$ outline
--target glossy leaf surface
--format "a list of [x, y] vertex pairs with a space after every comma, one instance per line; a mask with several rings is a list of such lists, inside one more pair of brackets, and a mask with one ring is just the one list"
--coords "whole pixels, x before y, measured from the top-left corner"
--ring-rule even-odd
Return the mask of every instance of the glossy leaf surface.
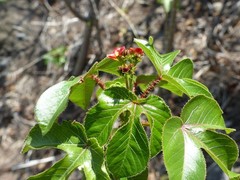
[[69, 98], [70, 102], [71, 101], [80, 107], [85, 110], [87, 109], [90, 103], [91, 97], [96, 83], [93, 79], [89, 77], [85, 77], [83, 81], [85, 82], [81, 82], [75, 85], [71, 88], [71, 92]]
[[100, 71], [106, 72], [111, 74], [119, 76], [120, 75], [119, 70], [118, 66], [119, 67], [121, 65], [119, 61], [117, 61], [107, 58], [106, 58], [102, 60], [97, 64], [97, 69]]
[[192, 78], [193, 72], [193, 64], [192, 60], [188, 59], [184, 59], [180, 61], [170, 68], [170, 69], [167, 74], [173, 77], [180, 78]]
[[67, 106], [68, 102], [68, 99], [70, 92], [71, 87], [78, 83], [79, 79], [80, 78], [75, 78], [75, 79], [68, 81], [63, 81], [47, 89], [40, 97], [37, 102], [35, 109], [35, 117], [37, 121], [38, 122], [43, 134], [45, 134], [49, 131], [53, 124], [60, 114], [64, 111]]
[[158, 73], [158, 75], [162, 75], [163, 73], [168, 71], [170, 68], [175, 58], [179, 53], [181, 51], [175, 51], [170, 53], [164, 54], [159, 54], [153, 46], [153, 44], [150, 44], [148, 41], [139, 39], [134, 39], [134, 40], [140, 48], [142, 48], [144, 52], [150, 60], [154, 66]]
[[[206, 174], [205, 169], [205, 163], [200, 148], [204, 149], [230, 178], [238, 177], [239, 175], [230, 171], [238, 156], [238, 150], [235, 142], [229, 137], [223, 134], [215, 132], [216, 129], [232, 131], [225, 127], [222, 116], [222, 111], [214, 100], [203, 95], [199, 95], [191, 99], [184, 107], [181, 114], [181, 118], [177, 117], [170, 118], [163, 127], [163, 146], [164, 160], [171, 180], [172, 179], [192, 179], [195, 177], [199, 177], [199, 179], [205, 179]], [[176, 162], [175, 154], [178, 159]]]
[[162, 147], [162, 139], [161, 141], [162, 133], [162, 128], [165, 123], [167, 119], [171, 117], [171, 113], [170, 110], [163, 100], [160, 97], [153, 95], [151, 96], [149, 96], [144, 103], [141, 103], [138, 107], [141, 113], [145, 114], [150, 124], [151, 132], [150, 141], [150, 145], [151, 157], [153, 157], [159, 153], [161, 151]]
[[200, 180], [204, 180], [206, 173], [206, 168], [205, 161], [203, 155], [201, 151], [194, 142], [183, 129], [183, 123], [181, 119], [177, 117], [172, 117], [174, 118], [169, 119], [164, 126], [163, 131], [163, 155], [165, 164], [169, 175], [169, 179], [174, 180], [178, 180], [195, 179], [196, 177]]
[[85, 110], [87, 109], [90, 103], [91, 98], [96, 82], [93, 80], [92, 75], [96, 75], [98, 74], [97, 67], [97, 63], [95, 63], [90, 69], [89, 71], [82, 76], [80, 78], [79, 82], [72, 87], [71, 90], [69, 97], [69, 101], [70, 100], [74, 103], [80, 107]]
[[71, 122], [64, 121], [61, 126], [55, 123], [51, 129], [46, 135], [42, 135], [41, 131], [38, 125], [33, 128], [26, 139], [24, 147], [22, 152], [26, 152], [31, 149], [36, 149], [55, 148], [60, 149], [66, 152], [66, 156], [51, 167], [47, 170], [37, 175], [30, 178], [31, 179], [49, 179], [50, 176], [53, 179], [67, 179], [72, 172], [77, 168], [83, 166], [88, 166], [88, 168], [93, 168], [91, 178], [102, 177], [98, 179], [109, 179], [108, 175], [102, 171], [103, 159], [103, 150], [98, 145], [97, 141], [93, 139], [88, 140], [84, 131], [84, 127], [79, 123], [75, 122], [71, 123]]
[[181, 117], [186, 124], [199, 124], [216, 125], [220, 127], [225, 128], [225, 124], [223, 119], [222, 117], [222, 113], [223, 113], [221, 109], [215, 100], [211, 98], [209, 98], [203, 95], [199, 95], [190, 100], [183, 108], [182, 110]]
[[183, 93], [190, 97], [193, 97], [201, 94], [205, 95], [209, 97], [213, 97], [207, 88], [207, 87], [200, 83], [192, 79], [186, 78], [182, 78], [182, 79], [174, 77], [167, 75], [163, 75], [163, 80], [160, 84], [160, 86], [171, 91], [176, 94], [181, 96]]
[[102, 145], [107, 142], [108, 139], [111, 133], [112, 129], [114, 123], [122, 112], [126, 111], [131, 105], [131, 101], [136, 99], [135, 95], [134, 95], [126, 89], [122, 87], [113, 87], [109, 89], [108, 89], [101, 94], [98, 98], [99, 99], [99, 103], [90, 109], [87, 114], [84, 122], [88, 137], [96, 137], [100, 145]]
[[[156, 96], [150, 96], [146, 99], [139, 99], [124, 87], [112, 87], [102, 92], [99, 96], [99, 103], [91, 109], [89, 111], [85, 119], [85, 126], [87, 131], [88, 137], [96, 137], [101, 145], [108, 144], [107, 155], [107, 161], [109, 170], [115, 175], [119, 177], [133, 176], [144, 170], [150, 154], [151, 154], [151, 158], [161, 151], [161, 136], [163, 124], [171, 115], [170, 111], [162, 99]], [[150, 140], [150, 145], [148, 145], [147, 137], [140, 122], [140, 114], [145, 114], [150, 124], [151, 131]], [[120, 117], [120, 127], [114, 134], [113, 126], [114, 122], [118, 120]], [[130, 114], [128, 119], [121, 119], [123, 114], [127, 112]], [[123, 156], [116, 156], [119, 152]], [[131, 164], [136, 164], [133, 168]], [[151, 152], [149, 152], [149, 147], [151, 148]], [[138, 156], [139, 160], [135, 160]], [[116, 164], [120, 164], [117, 167]]]
[[109, 141], [107, 152], [106, 159], [109, 170], [117, 177], [126, 177], [135, 175], [139, 173], [145, 169], [149, 158], [149, 148], [148, 143], [147, 136], [142, 126], [138, 117], [140, 112], [137, 112], [133, 110], [133, 111], [129, 118], [129, 122], [122, 127], [114, 134], [113, 138]]
[[195, 142], [199, 144], [200, 147], [206, 151], [219, 166], [230, 178], [240, 178], [240, 175], [231, 171], [231, 169], [233, 165], [236, 161], [238, 157], [238, 153], [239, 153], [237, 144], [229, 137], [224, 134], [219, 133], [212, 131], [202, 131], [204, 132], [195, 133], [193, 138]]

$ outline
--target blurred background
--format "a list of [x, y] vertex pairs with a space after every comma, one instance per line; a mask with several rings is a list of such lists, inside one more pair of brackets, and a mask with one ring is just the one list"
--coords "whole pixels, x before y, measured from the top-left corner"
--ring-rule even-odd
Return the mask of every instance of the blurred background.
[[[177, 49], [182, 50], [176, 61], [188, 56], [194, 61], [195, 79], [205, 84], [211, 91], [223, 110], [226, 125], [237, 130], [230, 135], [240, 147], [240, 1], [234, 0], [111, 0], [0, 0], [0, 179], [15, 180], [25, 179], [29, 176], [40, 172], [49, 167], [64, 155], [56, 150], [29, 151], [26, 155], [20, 154], [24, 139], [31, 127], [36, 123], [34, 119], [34, 106], [41, 93], [52, 85], [60, 81], [67, 79], [72, 75], [79, 75], [85, 72], [93, 63], [102, 59], [116, 47], [124, 45], [127, 47], [136, 46], [133, 42], [134, 37], [146, 39], [151, 35], [155, 38], [154, 45], [159, 52], [164, 53]], [[168, 179], [161, 154], [149, 163], [149, 179]], [[214, 180], [227, 179], [220, 169], [207, 155], [207, 179]], [[75, 119], [81, 121], [85, 112], [71, 104], [60, 118], [71, 120]], [[170, 107], [174, 107], [181, 106], [185, 100], [167, 93], [163, 95]], [[147, 61], [143, 61], [138, 73], [155, 73], [152, 65]], [[81, 179], [81, 174], [75, 171], [69, 179]], [[240, 173], [240, 160], [234, 165], [234, 171]], [[108, 77], [103, 74], [103, 79]]]

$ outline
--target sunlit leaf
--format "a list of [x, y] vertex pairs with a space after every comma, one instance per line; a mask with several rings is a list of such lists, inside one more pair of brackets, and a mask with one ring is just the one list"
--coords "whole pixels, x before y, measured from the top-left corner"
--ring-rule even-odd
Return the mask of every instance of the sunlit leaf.
[[[205, 150], [226, 174], [231, 178], [239, 178], [240, 175], [230, 171], [238, 156], [238, 149], [236, 143], [231, 138], [226, 135], [216, 132], [216, 130], [225, 130], [229, 132], [234, 130], [225, 127], [222, 116], [222, 112], [215, 100], [214, 100], [203, 95], [199, 95], [191, 99], [184, 107], [181, 114], [181, 118], [177, 117], [170, 118], [163, 127], [163, 149], [164, 159], [170, 179], [190, 179], [197, 177], [200, 179], [205, 179], [205, 163], [202, 157], [201, 148]], [[178, 158], [176, 161], [175, 154]]]
[[102, 148], [98, 145], [97, 141], [93, 139], [88, 140], [85, 133], [84, 127], [80, 123], [76, 122], [71, 123], [71, 122], [64, 121], [61, 125], [54, 123], [50, 131], [46, 134], [42, 135], [39, 125], [36, 125], [30, 132], [25, 141], [25, 143], [22, 153], [26, 152], [31, 149], [37, 149], [54, 148], [62, 150], [66, 152], [66, 154], [64, 158], [60, 160], [47, 170], [37, 175], [31, 177], [30, 179], [49, 179], [50, 176], [53, 179], [67, 179], [73, 171], [77, 168], [82, 166], [85, 167], [87, 166], [92, 173], [91, 177], [97, 178], [100, 177], [99, 179], [109, 179], [108, 175], [102, 170], [103, 162], [103, 152]]
[[68, 99], [70, 92], [71, 87], [78, 83], [79, 79], [80, 78], [75, 78], [75, 79], [68, 81], [63, 81], [47, 89], [40, 97], [37, 102], [35, 109], [35, 117], [37, 121], [38, 122], [43, 134], [46, 134], [51, 128], [53, 124], [60, 114], [64, 111], [67, 106], [68, 102]]
[[153, 46], [153, 44], [150, 44], [148, 41], [139, 39], [134, 39], [134, 40], [140, 48], [142, 48], [144, 52], [150, 60], [154, 66], [159, 75], [161, 75], [165, 72], [169, 71], [170, 68], [173, 62], [173, 61], [177, 55], [178, 55], [180, 51], [175, 51], [170, 53], [164, 54], [159, 54], [155, 49]]
[[136, 99], [136, 96], [135, 96], [125, 88], [121, 87], [112, 87], [102, 92], [104, 93], [102, 93], [98, 98], [99, 99], [99, 103], [90, 109], [87, 114], [84, 121], [86, 130], [89, 137], [96, 137], [100, 145], [103, 145], [107, 141], [112, 130], [113, 124], [116, 121], [120, 114], [128, 109], [128, 107], [132, 100]]
[[206, 151], [219, 166], [230, 178], [240, 178], [240, 174], [235, 173], [231, 171], [231, 168], [238, 158], [238, 147], [236, 143], [229, 137], [223, 134], [211, 131], [200, 131], [199, 133], [195, 133], [193, 138], [199, 145], [202, 148]]
[[163, 100], [160, 97], [152, 95], [153, 96], [149, 96], [144, 103], [140, 104], [140, 106], [138, 107], [141, 112], [142, 113], [146, 115], [148, 122], [149, 120], [151, 130], [150, 143], [151, 158], [152, 157], [153, 157], [159, 153], [162, 149], [162, 144], [161, 140], [162, 134], [162, 128], [165, 123], [167, 119], [171, 117], [171, 113], [170, 110]]
[[184, 122], [178, 117], [173, 117], [168, 120], [164, 126], [163, 131], [163, 155], [165, 164], [169, 175], [169, 179], [174, 180], [180, 180], [193, 179], [204, 180], [206, 175], [206, 167], [204, 158], [202, 153], [193, 140], [187, 134], [182, 127]]
[[[138, 100], [136, 96], [134, 95], [124, 87], [119, 86], [114, 86], [107, 89], [100, 94], [98, 98], [99, 99], [99, 103], [91, 109], [89, 111], [86, 116], [85, 121], [85, 126], [87, 131], [88, 137], [96, 137], [101, 145], [105, 144], [110, 140], [107, 146], [113, 145], [113, 147], [120, 142], [122, 143], [121, 148], [125, 149], [129, 145], [122, 141], [127, 138], [128, 138], [132, 145], [134, 144], [134, 140], [138, 143], [136, 137], [135, 139], [132, 137], [135, 132], [135, 125], [130, 121], [140, 121], [141, 114], [145, 114], [150, 125], [151, 131], [150, 139], [151, 157], [155, 156], [157, 154], [161, 151], [161, 139], [162, 129], [163, 125], [168, 118], [172, 116], [169, 109], [162, 99], [156, 96], [150, 96], [146, 99]], [[110, 159], [115, 156], [110, 155], [109, 161], [111, 167], [109, 167], [110, 171], [116, 173], [120, 176], [124, 169], [128, 168], [128, 163], [124, 163], [122, 158], [115, 160], [119, 163], [123, 163], [122, 168], [114, 169], [114, 165], [115, 161], [112, 162]], [[126, 113], [127, 110], [131, 114], [129, 119], [124, 119], [123, 122], [119, 121], [120, 125], [126, 123], [127, 120], [129, 125], [124, 125], [118, 130], [114, 133], [113, 128], [114, 122], [118, 120], [121, 115], [122, 119], [122, 113]], [[130, 169], [126, 173], [131, 176], [136, 174], [140, 172], [140, 169], [143, 170], [143, 165], [138, 165], [142, 168]], [[133, 152], [129, 150], [125, 152], [130, 159], [126, 160], [130, 163], [134, 163]], [[123, 137], [127, 137], [122, 139], [117, 138], [115, 137], [121, 136], [122, 131], [126, 132], [126, 128], [131, 130]], [[114, 134], [113, 138], [108, 138], [112, 135], [110, 134]], [[113, 153], [110, 149], [108, 152], [111, 154]], [[114, 142], [118, 140], [119, 142]], [[118, 150], [121, 151], [122, 149]]]
[[182, 110], [181, 117], [186, 124], [200, 124], [215, 125], [225, 128], [225, 124], [223, 119], [222, 114], [223, 113], [221, 109], [215, 100], [211, 98], [209, 98], [203, 95], [200, 95], [193, 98], [184, 106]]
[[119, 70], [118, 66], [119, 67], [121, 65], [119, 61], [115, 61], [111, 59], [107, 58], [106, 58], [102, 60], [98, 63], [97, 68], [100, 71], [106, 72], [111, 74], [119, 76], [120, 75]]
[[186, 78], [182, 78], [182, 79], [174, 77], [167, 75], [163, 75], [163, 80], [164, 81], [160, 82], [160, 86], [164, 88], [169, 90], [178, 95], [182, 95], [183, 93], [190, 97], [193, 97], [201, 94], [205, 95], [209, 97], [213, 97], [207, 88], [207, 87], [200, 83], [192, 79]]
[[80, 77], [80, 81], [71, 88], [71, 91], [69, 96], [69, 100], [70, 100], [74, 103], [80, 107], [85, 110], [88, 108], [96, 82], [93, 80], [92, 76], [98, 74], [97, 67], [97, 63], [95, 63], [89, 70], [89, 71], [84, 74], [84, 75]]
[[184, 59], [180, 61], [170, 68], [170, 69], [167, 74], [173, 77], [180, 78], [192, 78], [193, 72], [193, 62], [189, 59]]
[[117, 177], [126, 177], [135, 175], [142, 171], [146, 168], [147, 163], [149, 159], [149, 148], [148, 143], [147, 136], [140, 122], [138, 113], [141, 113], [134, 110], [133, 111], [129, 118], [129, 122], [127, 123], [116, 132], [110, 141], [108, 145], [107, 153], [106, 158], [108, 167], [111, 172]]

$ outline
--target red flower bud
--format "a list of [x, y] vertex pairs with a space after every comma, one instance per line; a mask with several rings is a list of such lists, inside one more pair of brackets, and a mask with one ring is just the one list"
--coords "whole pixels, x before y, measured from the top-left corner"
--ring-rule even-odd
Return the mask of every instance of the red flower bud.
[[140, 55], [143, 56], [144, 54], [143, 50], [140, 48], [135, 48], [135, 53]]
[[140, 48], [129, 48], [129, 53], [131, 54], [143, 56], [144, 54], [143, 50]]

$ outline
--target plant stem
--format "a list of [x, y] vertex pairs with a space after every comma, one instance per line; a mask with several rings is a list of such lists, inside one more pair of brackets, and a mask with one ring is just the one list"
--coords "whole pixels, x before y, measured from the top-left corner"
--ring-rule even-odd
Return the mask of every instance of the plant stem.
[[140, 97], [142, 98], [146, 98], [148, 95], [155, 87], [162, 79], [162, 76], [158, 76], [157, 78], [150, 83], [149, 84], [146, 90], [142, 93]]
[[128, 74], [124, 74], [126, 86], [126, 87], [129, 91], [129, 81]]

